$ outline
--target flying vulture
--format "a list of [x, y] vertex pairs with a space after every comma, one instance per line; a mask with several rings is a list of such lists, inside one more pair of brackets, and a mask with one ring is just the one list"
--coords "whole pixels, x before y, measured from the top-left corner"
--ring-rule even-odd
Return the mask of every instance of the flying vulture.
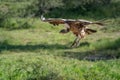
[[67, 33], [71, 31], [72, 31], [72, 32], [76, 37], [76, 38], [72, 44], [71, 47], [78, 47], [80, 43], [80, 39], [84, 38], [85, 35], [88, 34], [94, 33], [98, 31], [91, 29], [90, 30], [87, 26], [87, 25], [94, 24], [101, 25], [102, 27], [103, 24], [99, 22], [93, 22], [85, 20], [79, 19], [78, 20], [68, 19], [54, 18], [50, 18], [46, 19], [45, 17], [41, 16], [41, 20], [44, 22], [50, 22], [48, 23], [55, 25], [53, 26], [61, 24], [65, 24], [65, 29], [63, 29], [59, 32], [62, 33]]

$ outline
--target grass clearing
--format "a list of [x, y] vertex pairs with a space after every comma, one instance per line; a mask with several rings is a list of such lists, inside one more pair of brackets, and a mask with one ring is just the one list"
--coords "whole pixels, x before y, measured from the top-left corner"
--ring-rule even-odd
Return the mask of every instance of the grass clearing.
[[[72, 33], [64, 34], [66, 35], [59, 34], [59, 30], [64, 27], [58, 26], [60, 27], [50, 25], [50, 24], [43, 23], [39, 21], [35, 21], [33, 24], [35, 28], [25, 29], [21, 29], [9, 30], [1, 28], [0, 31], [0, 79], [3, 80], [119, 80], [120, 78], [120, 45], [120, 39], [119, 34], [120, 34], [119, 30], [112, 31], [107, 26], [105, 30], [100, 30], [99, 28], [97, 33], [91, 35], [87, 35], [85, 39], [81, 40], [81, 45], [77, 48], [73, 48], [73, 49], [69, 47], [70, 45], [73, 41], [75, 37]], [[118, 22], [116, 25], [119, 26]]]

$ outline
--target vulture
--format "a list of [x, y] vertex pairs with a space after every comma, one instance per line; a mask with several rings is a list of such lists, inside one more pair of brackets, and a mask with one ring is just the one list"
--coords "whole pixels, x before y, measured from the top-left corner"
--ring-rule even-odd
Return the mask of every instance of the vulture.
[[67, 33], [71, 31], [76, 37], [76, 38], [72, 44], [71, 46], [72, 48], [77, 47], [80, 45], [80, 40], [85, 37], [86, 34], [89, 34], [97, 32], [96, 30], [91, 29], [87, 27], [87, 25], [94, 24], [96, 24], [102, 26], [103, 24], [99, 22], [93, 22], [81, 19], [73, 20], [75, 19], [69, 19], [55, 18], [48, 18], [46, 19], [43, 15], [41, 17], [41, 21], [46, 22], [47, 22], [54, 25], [55, 26], [60, 24], [64, 24], [65, 25], [65, 29], [60, 30], [60, 33], [64, 33], [62, 34]]

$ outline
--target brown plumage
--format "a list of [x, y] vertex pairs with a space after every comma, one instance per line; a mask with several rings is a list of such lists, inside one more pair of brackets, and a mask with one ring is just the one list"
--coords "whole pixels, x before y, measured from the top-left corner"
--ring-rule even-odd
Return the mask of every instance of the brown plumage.
[[49, 22], [49, 23], [54, 25], [65, 24], [66, 29], [63, 29], [59, 32], [62, 33], [68, 33], [69, 31], [73, 31], [72, 32], [76, 37], [76, 38], [71, 46], [71, 47], [75, 47], [79, 46], [80, 42], [80, 39], [84, 38], [86, 34], [89, 34], [97, 32], [96, 30], [90, 29], [87, 27], [85, 26], [92, 24], [96, 24], [102, 26], [103, 24], [99, 22], [93, 22], [85, 20], [80, 19], [76, 20], [70, 19], [66, 19], [56, 18], [58, 19], [54, 18], [50, 18], [46, 19], [42, 16], [41, 15], [41, 20], [45, 22]]

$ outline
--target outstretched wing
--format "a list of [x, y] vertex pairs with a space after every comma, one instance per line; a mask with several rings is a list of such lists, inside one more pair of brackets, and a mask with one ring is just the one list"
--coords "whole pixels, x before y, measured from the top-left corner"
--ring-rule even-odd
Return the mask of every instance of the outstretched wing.
[[41, 16], [41, 20], [45, 22], [49, 22], [50, 24], [57, 25], [62, 24], [66, 24], [73, 23], [71, 24], [82, 25], [80, 24], [85, 25], [94, 24], [101, 25], [102, 27], [103, 24], [99, 22], [93, 22], [81, 19], [76, 20], [72, 19], [68, 19], [56, 18], [50, 18], [46, 19], [45, 17]]
[[49, 23], [54, 25], [65, 24], [66, 19], [56, 18], [50, 18], [46, 19], [45, 17], [41, 16], [41, 20], [45, 22], [49, 22]]

